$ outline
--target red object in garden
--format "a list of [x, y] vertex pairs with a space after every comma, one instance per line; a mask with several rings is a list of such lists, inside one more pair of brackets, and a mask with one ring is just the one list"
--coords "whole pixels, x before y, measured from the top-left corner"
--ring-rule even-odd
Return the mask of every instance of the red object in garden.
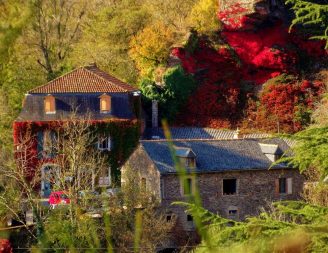
[[70, 202], [70, 200], [67, 195], [64, 191], [58, 191], [56, 192], [52, 192], [50, 195], [49, 200], [49, 204], [53, 206], [53, 207], [59, 204], [69, 204]]
[[0, 253], [12, 253], [13, 251], [12, 247], [9, 240], [7, 239], [0, 239]]

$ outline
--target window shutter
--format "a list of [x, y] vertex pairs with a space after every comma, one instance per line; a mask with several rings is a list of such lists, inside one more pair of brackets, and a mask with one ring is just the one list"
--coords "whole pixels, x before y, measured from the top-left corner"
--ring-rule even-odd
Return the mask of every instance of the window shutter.
[[50, 99], [50, 110], [51, 112], [55, 112], [56, 111], [55, 106], [55, 99], [56, 98], [52, 97]]
[[287, 194], [292, 194], [292, 178], [287, 178]]
[[44, 102], [44, 109], [45, 113], [55, 113], [56, 109], [55, 102], [55, 97], [51, 96], [53, 95], [49, 95], [45, 97]]
[[45, 112], [50, 112], [51, 111], [50, 107], [51, 109], [50, 101], [47, 97], [45, 100]]
[[275, 196], [279, 196], [279, 179], [275, 179]]

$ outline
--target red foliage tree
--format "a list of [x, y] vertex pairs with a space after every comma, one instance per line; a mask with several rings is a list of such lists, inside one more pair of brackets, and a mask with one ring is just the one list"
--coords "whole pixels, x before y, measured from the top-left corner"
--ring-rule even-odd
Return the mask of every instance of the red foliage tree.
[[251, 101], [247, 115], [247, 119], [244, 120], [244, 127], [252, 127], [252, 125], [249, 121], [253, 122], [253, 127], [255, 127], [267, 131], [275, 132], [279, 131], [288, 132], [295, 132], [301, 130], [310, 120], [309, 116], [314, 107], [314, 103], [318, 101], [321, 93], [324, 91], [324, 84], [321, 82], [311, 82], [307, 80], [300, 82], [296, 81], [287, 83], [273, 83], [265, 87], [260, 96], [260, 106], [255, 106]]
[[[195, 74], [201, 84], [196, 92], [191, 96], [186, 106], [181, 112], [177, 123], [191, 125], [218, 127], [226, 127], [233, 126], [241, 117], [247, 94], [242, 92], [245, 88], [244, 83], [249, 83], [260, 86], [270, 79], [284, 73], [297, 75], [300, 58], [300, 53], [315, 57], [327, 56], [323, 44], [319, 42], [308, 41], [297, 34], [288, 32], [288, 27], [284, 26], [282, 22], [269, 23], [261, 28], [257, 27], [254, 21], [246, 15], [248, 11], [239, 4], [235, 4], [226, 10], [218, 13], [218, 17], [224, 23], [224, 29], [221, 33], [222, 39], [227, 43], [218, 50], [214, 49], [211, 44], [202, 38], [199, 42], [198, 48], [191, 53], [182, 48], [175, 48], [172, 53], [181, 60], [181, 64], [188, 73]], [[278, 85], [265, 96], [261, 98], [260, 102], [265, 104], [263, 108], [269, 106], [274, 97], [281, 96], [275, 100], [274, 107], [277, 111], [281, 111], [281, 119], [284, 126], [290, 124], [288, 131], [295, 131], [301, 128], [302, 120], [295, 119], [299, 116], [296, 112], [301, 110], [305, 105], [299, 101], [298, 97], [306, 94], [299, 91], [299, 86], [295, 87], [291, 85]], [[267, 118], [269, 127], [273, 125], [272, 121], [266, 113], [272, 114], [272, 111], [262, 111], [263, 121]], [[287, 100], [293, 97], [293, 101]]]

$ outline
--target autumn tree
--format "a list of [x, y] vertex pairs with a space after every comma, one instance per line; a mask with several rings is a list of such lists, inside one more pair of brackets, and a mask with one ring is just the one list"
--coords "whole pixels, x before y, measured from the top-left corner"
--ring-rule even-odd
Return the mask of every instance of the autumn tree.
[[134, 36], [147, 25], [151, 24], [151, 15], [148, 10], [144, 5], [143, 1], [127, 0], [125, 1], [115, 1], [115, 4], [105, 1], [91, 13], [88, 14], [88, 17], [83, 28], [83, 32], [80, 41], [76, 45], [70, 57], [70, 62], [74, 65], [83, 65], [91, 62], [95, 62], [105, 70], [113, 74], [119, 78], [128, 82], [134, 84], [138, 78], [138, 72], [133, 60], [129, 57], [128, 52], [130, 47], [129, 43], [133, 36]]
[[218, 1], [216, 0], [199, 0], [193, 7], [190, 14], [189, 19], [190, 25], [196, 29], [199, 33], [208, 34], [218, 31], [220, 27], [220, 23], [217, 17], [217, 13], [219, 9]]
[[149, 76], [152, 72], [157, 66], [166, 64], [170, 55], [170, 50], [174, 42], [174, 33], [172, 29], [162, 23], [159, 22], [146, 27], [131, 40], [130, 45], [131, 48], [129, 53], [130, 53], [131, 58], [135, 61], [138, 68], [143, 76]]
[[190, 29], [190, 25], [187, 21], [191, 11], [194, 6], [197, 2], [197, 0], [173, 1], [168, 0], [154, 1], [150, 0], [146, 0], [145, 4], [149, 10], [152, 15], [152, 21], [159, 21], [163, 23], [172, 29], [176, 34], [176, 39], [175, 43], [182, 44], [186, 40]]

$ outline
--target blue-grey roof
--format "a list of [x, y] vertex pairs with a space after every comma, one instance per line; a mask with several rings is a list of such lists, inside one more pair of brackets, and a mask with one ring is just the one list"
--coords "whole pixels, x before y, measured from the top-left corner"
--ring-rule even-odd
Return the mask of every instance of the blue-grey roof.
[[[193, 150], [196, 156], [196, 172], [200, 173], [205, 172], [216, 172], [244, 170], [268, 169], [273, 164], [261, 150], [259, 142], [277, 144], [282, 151], [286, 151], [290, 148], [284, 140], [275, 138], [276, 139], [245, 139], [223, 140], [215, 140], [173, 141], [173, 145]], [[168, 146], [168, 142], [164, 141], [141, 141], [141, 145], [145, 150], [150, 158], [154, 163], [161, 174], [176, 173], [171, 155]], [[287, 164], [281, 164], [280, 165], [276, 165], [272, 168], [287, 168]]]
[[193, 152], [191, 148], [179, 147], [176, 146], [174, 147], [176, 156], [181, 157], [196, 157], [195, 153]]
[[[191, 139], [215, 139], [219, 140], [226, 139], [233, 139], [234, 135], [237, 132], [233, 130], [221, 129], [205, 128], [195, 127], [173, 127], [169, 129], [172, 137], [172, 139], [180, 140]], [[162, 128], [150, 128], [145, 131], [144, 139], [157, 139], [161, 140], [165, 138], [164, 132]], [[243, 138], [262, 138], [269, 137], [269, 134], [257, 133], [247, 134], [243, 135]]]
[[111, 112], [105, 114], [99, 112], [100, 104], [99, 97], [102, 93], [93, 93], [85, 94], [74, 93], [70, 94], [52, 94], [56, 100], [56, 114], [46, 114], [44, 111], [44, 97], [48, 94], [30, 94], [25, 97], [23, 108], [16, 121], [23, 121], [27, 120], [32, 121], [48, 121], [65, 119], [72, 111], [77, 110], [77, 114], [83, 116], [89, 114], [92, 119], [98, 120], [110, 118], [132, 119], [134, 116], [131, 99], [128, 93], [108, 93], [111, 97]]

